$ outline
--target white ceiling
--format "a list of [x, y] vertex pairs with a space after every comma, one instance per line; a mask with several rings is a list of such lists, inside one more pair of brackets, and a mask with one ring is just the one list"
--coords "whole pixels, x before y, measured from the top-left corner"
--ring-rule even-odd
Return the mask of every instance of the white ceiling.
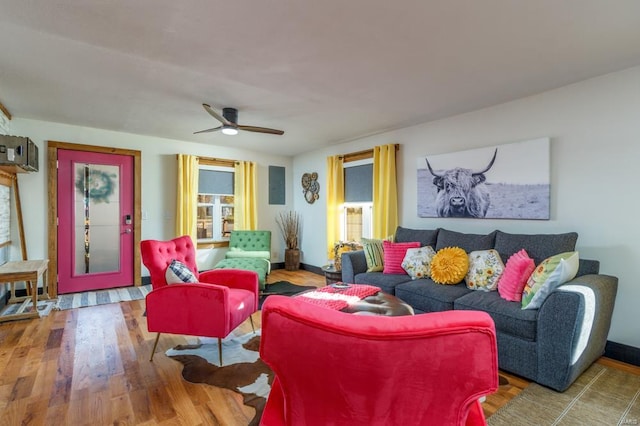
[[[640, 64], [640, 0], [401, 0], [389, 1], [367, 0], [178, 1], [172, 0], [0, 0], [0, 100], [13, 116], [290, 155], [376, 133], [483, 108]], [[285, 129], [284, 137], [244, 132], [230, 138], [218, 132], [196, 135], [192, 132], [219, 125], [200, 105], [205, 101], [217, 109], [228, 106], [239, 108], [239, 124]]]

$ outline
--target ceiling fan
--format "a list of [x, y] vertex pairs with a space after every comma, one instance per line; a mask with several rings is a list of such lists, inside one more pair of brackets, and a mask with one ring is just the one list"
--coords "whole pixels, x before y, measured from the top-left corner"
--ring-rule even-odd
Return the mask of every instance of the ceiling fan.
[[278, 135], [283, 135], [285, 131], [270, 128], [251, 126], [237, 124], [238, 111], [234, 108], [223, 108], [222, 115], [218, 114], [210, 105], [203, 103], [204, 109], [212, 116], [222, 123], [222, 125], [214, 128], [194, 132], [194, 134], [212, 132], [221, 130], [223, 134], [230, 135], [236, 135], [239, 129], [240, 130], [260, 133], [264, 133]]

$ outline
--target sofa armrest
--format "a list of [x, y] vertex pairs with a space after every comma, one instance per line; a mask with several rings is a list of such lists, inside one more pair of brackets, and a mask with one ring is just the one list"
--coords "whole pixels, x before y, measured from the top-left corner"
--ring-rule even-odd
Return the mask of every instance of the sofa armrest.
[[342, 273], [342, 281], [346, 283], [355, 283], [354, 279], [357, 274], [366, 272], [367, 270], [366, 258], [363, 250], [353, 251], [343, 252], [341, 257]]
[[563, 391], [587, 368], [604, 353], [617, 292], [618, 279], [612, 276], [591, 274], [577, 277], [555, 290], [545, 301], [539, 310], [537, 337], [538, 351], [538, 377], [536, 381], [559, 391]]

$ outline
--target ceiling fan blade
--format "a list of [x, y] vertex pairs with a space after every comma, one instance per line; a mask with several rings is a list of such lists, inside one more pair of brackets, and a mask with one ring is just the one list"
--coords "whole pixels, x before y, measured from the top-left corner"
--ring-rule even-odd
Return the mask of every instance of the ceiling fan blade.
[[202, 104], [204, 108], [208, 113], [219, 121], [223, 124], [227, 125], [231, 124], [229, 121], [219, 114], [209, 105], [205, 103]]
[[204, 133], [213, 132], [221, 129], [222, 127], [223, 126], [218, 126], [218, 127], [194, 132], [194, 134]]
[[271, 134], [279, 135], [283, 135], [285, 131], [275, 129], [260, 127], [253, 126], [237, 125], [238, 129], [246, 131]]

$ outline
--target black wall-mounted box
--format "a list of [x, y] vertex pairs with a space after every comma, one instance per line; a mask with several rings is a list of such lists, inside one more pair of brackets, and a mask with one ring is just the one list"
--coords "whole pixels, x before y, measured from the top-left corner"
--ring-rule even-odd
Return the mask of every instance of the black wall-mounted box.
[[23, 137], [4, 135], [0, 135], [0, 165], [14, 165], [26, 171], [32, 171], [36, 172], [39, 170], [38, 155], [38, 148], [28, 137]]

